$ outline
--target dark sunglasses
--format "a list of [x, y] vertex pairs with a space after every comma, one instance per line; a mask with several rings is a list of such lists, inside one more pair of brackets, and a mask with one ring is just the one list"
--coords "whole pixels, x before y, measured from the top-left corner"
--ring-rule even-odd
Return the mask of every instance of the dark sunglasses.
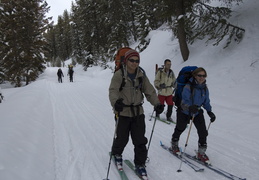
[[128, 59], [128, 61], [131, 61], [129, 62], [133, 63], [136, 62], [134, 63], [139, 63], [140, 61], [141, 60]]
[[206, 78], [206, 75], [197, 74], [198, 77], [202, 77]]

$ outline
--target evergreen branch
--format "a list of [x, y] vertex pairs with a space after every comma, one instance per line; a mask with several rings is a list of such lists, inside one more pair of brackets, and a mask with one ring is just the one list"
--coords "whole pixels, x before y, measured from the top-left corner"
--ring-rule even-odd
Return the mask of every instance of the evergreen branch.
[[208, 40], [206, 42], [213, 40], [216, 42], [212, 45], [218, 45], [224, 38], [224, 37], [228, 36], [227, 41], [225, 48], [230, 44], [233, 39], [237, 42], [239, 43], [242, 39], [244, 32], [245, 34], [245, 29], [239, 27], [228, 22], [226, 19], [230, 17], [231, 13], [231, 10], [227, 8], [221, 7], [212, 7], [208, 5], [202, 3], [198, 3], [193, 7], [193, 11], [188, 14], [186, 21], [186, 27], [191, 27], [191, 31], [188, 34], [188, 41], [189, 43], [193, 43], [195, 39], [203, 39], [207, 36], [208, 36]]

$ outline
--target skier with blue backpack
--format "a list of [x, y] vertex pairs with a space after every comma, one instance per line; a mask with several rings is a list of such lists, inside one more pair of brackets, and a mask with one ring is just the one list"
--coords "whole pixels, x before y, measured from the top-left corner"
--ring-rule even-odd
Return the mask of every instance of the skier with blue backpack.
[[179, 73], [177, 80], [177, 86], [175, 94], [175, 103], [178, 108], [177, 111], [177, 123], [172, 136], [171, 143], [171, 151], [176, 155], [181, 155], [178, 144], [181, 135], [186, 128], [187, 125], [191, 120], [195, 126], [197, 130], [198, 136], [198, 146], [197, 159], [205, 163], [210, 164], [208, 156], [205, 154], [207, 147], [207, 140], [208, 132], [206, 126], [205, 120], [202, 107], [206, 110], [211, 122], [215, 121], [216, 117], [212, 110], [211, 103], [210, 105], [209, 91], [207, 87], [206, 82], [207, 73], [205, 69], [201, 67], [191, 66], [187, 66], [182, 69]]

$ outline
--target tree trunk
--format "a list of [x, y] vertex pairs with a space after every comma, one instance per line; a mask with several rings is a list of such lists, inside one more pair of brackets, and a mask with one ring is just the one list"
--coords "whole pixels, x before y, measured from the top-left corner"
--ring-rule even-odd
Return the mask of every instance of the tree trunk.
[[[189, 51], [188, 46], [186, 41], [186, 37], [185, 26], [184, 18], [180, 18], [178, 21], [178, 34], [177, 34], [179, 42], [180, 50], [184, 61], [187, 61], [189, 56]], [[180, 14], [181, 15], [183, 15], [185, 14], [184, 5], [184, 0], [177, 0], [177, 5], [176, 14], [179, 19]]]

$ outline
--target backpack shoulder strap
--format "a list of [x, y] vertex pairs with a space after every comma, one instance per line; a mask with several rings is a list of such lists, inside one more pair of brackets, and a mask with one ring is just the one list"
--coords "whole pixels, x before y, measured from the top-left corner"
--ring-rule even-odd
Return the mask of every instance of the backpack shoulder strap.
[[119, 68], [121, 69], [122, 75], [122, 82], [120, 86], [119, 91], [123, 91], [122, 90], [126, 83], [126, 80], [124, 75], [124, 71], [123, 67]]
[[[142, 91], [142, 87], [143, 79], [146, 75], [146, 74], [143, 68], [139, 67], [140, 71], [142, 72], [144, 76], [142, 76], [138, 78], [139, 82], [139, 84], [138, 88]], [[121, 68], [122, 74], [122, 81], [121, 85], [119, 89], [119, 91], [123, 91], [122, 90], [126, 83], [126, 80], [123, 67]]]
[[142, 91], [143, 78], [147, 77], [146, 76], [145, 70], [141, 67], [139, 66], [140, 71], [143, 73], [143, 76], [141, 76], [138, 78], [139, 82], [139, 89]]

